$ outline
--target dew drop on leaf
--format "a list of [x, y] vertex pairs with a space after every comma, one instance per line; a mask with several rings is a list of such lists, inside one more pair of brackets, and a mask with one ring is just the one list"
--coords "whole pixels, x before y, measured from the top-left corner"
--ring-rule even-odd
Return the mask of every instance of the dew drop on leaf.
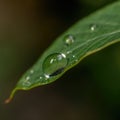
[[64, 41], [66, 45], [70, 45], [74, 43], [75, 39], [76, 38], [72, 35], [67, 35], [64, 37]]
[[72, 53], [72, 51], [68, 51], [65, 53], [70, 54]]
[[25, 86], [30, 86], [31, 84], [32, 83], [28, 80], [30, 80], [30, 76], [27, 76], [24, 81], [23, 84]]
[[34, 70], [30, 70], [30, 74], [33, 74], [34, 72]]
[[31, 79], [30, 78], [30, 76], [28, 76], [24, 79], [27, 80]]
[[97, 27], [96, 24], [92, 24], [90, 27], [91, 32], [92, 31], [95, 31], [96, 27]]
[[43, 69], [45, 77], [48, 79], [51, 77], [56, 76], [63, 72], [63, 71], [67, 65], [68, 61], [65, 54], [61, 53], [55, 53], [50, 55], [44, 60], [43, 65]]

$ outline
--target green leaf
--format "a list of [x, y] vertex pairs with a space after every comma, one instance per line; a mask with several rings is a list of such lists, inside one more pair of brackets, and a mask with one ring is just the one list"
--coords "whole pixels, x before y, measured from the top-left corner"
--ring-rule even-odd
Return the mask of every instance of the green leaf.
[[78, 64], [81, 60], [89, 55], [94, 53], [110, 45], [119, 41], [120, 41], [120, 12], [119, 14], [120, 8], [120, 2], [117, 2], [104, 8], [80, 21], [73, 26], [57, 39], [44, 53], [33, 67], [31, 68], [25, 73], [17, 84], [15, 88], [12, 92], [9, 99], [5, 102], [7, 102], [13, 97], [14, 93], [18, 90], [28, 90], [32, 88], [51, 83], [57, 79], [61, 76], [68, 70]]

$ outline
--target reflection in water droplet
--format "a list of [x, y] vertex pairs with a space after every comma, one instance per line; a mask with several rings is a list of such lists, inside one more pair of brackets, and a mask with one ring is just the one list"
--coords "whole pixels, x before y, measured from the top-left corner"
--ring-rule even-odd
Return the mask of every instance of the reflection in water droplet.
[[75, 37], [72, 35], [66, 35], [64, 38], [65, 44], [68, 45], [72, 45], [70, 44], [74, 43]]
[[91, 31], [95, 31], [96, 27], [97, 27], [96, 24], [94, 24], [90, 26]]
[[63, 72], [64, 69], [67, 65], [68, 61], [65, 55], [66, 54], [60, 53], [55, 53], [50, 55], [45, 59], [45, 60], [43, 64], [43, 69], [45, 76], [46, 79], [50, 79], [49, 78], [57, 75]]

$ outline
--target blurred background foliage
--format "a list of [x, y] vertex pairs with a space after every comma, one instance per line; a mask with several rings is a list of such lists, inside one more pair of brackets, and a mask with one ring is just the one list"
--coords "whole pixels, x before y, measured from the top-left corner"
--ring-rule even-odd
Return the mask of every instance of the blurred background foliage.
[[69, 71], [61, 78], [55, 82], [49, 85], [39, 87], [26, 92], [27, 91], [19, 91], [11, 103], [7, 105], [3, 104], [4, 100], [9, 96], [9, 94], [22, 74], [32, 65], [33, 65], [38, 58], [49, 45], [62, 33], [70, 26], [80, 19], [81, 19], [96, 10], [115, 1], [116, 0], [68, 0], [16, 0], [18, 1], [11, 0], [0, 0], [0, 120], [5, 120], [63, 120], [120, 120], [120, 53], [119, 55], [120, 47], [120, 42], [84, 59], [78, 66], [73, 69]]

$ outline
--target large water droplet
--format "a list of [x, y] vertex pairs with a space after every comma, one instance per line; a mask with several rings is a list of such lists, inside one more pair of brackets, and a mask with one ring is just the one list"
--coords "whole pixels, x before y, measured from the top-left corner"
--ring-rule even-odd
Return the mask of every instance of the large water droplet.
[[46, 79], [50, 79], [49, 78], [57, 75], [63, 72], [63, 71], [67, 65], [68, 61], [65, 55], [66, 54], [60, 53], [56, 53], [49, 55], [45, 60], [43, 64], [43, 69]]
[[66, 45], [70, 45], [74, 43], [75, 39], [76, 38], [72, 35], [66, 35], [64, 38], [65, 43]]

